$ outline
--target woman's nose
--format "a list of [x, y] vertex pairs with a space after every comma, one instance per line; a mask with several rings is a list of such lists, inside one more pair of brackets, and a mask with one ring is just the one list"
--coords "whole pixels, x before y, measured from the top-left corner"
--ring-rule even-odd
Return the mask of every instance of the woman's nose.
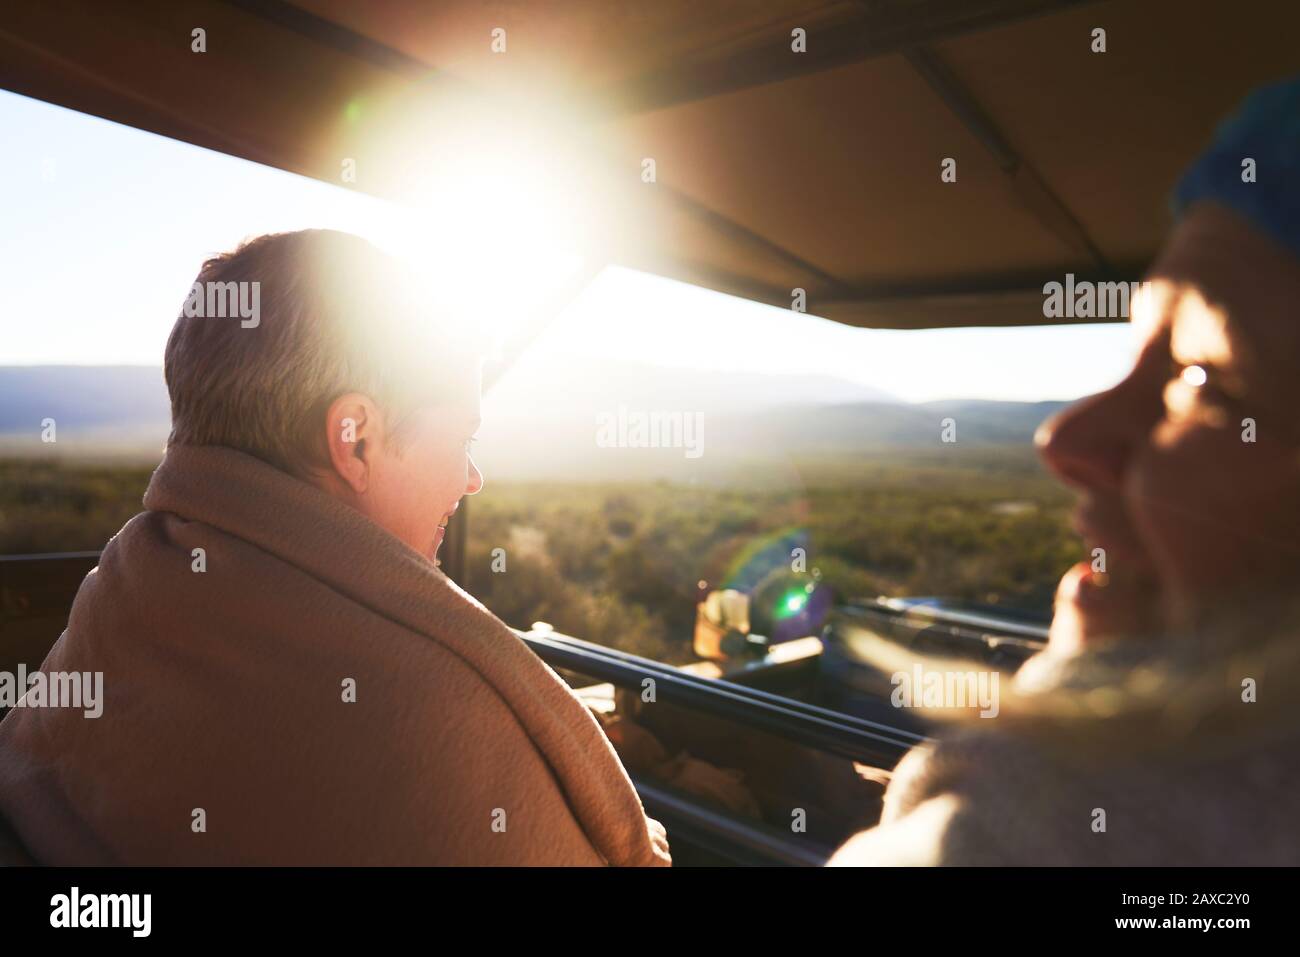
[[482, 473], [471, 458], [469, 462], [469, 469], [468, 482], [465, 494], [470, 495], [476, 494], [483, 488], [484, 482], [484, 478]]
[[1035, 433], [1035, 441], [1042, 459], [1051, 471], [1068, 484], [1089, 489], [1114, 490], [1118, 488], [1127, 464], [1137, 444], [1145, 439], [1154, 423], [1149, 414], [1134, 401], [1134, 396], [1122, 384], [1114, 389], [1080, 400], [1044, 422]]

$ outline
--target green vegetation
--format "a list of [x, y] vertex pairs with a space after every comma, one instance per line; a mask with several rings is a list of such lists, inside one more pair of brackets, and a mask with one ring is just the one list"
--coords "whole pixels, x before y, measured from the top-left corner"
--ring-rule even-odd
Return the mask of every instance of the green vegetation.
[[[686, 485], [663, 482], [627, 483], [490, 482], [485, 492], [469, 501], [468, 589], [506, 621], [521, 628], [542, 619], [558, 630], [664, 660], [688, 660], [699, 580], [715, 587], [751, 582], [774, 568], [789, 565], [791, 546], [806, 548], [808, 570], [816, 569], [839, 597], [930, 594], [1046, 611], [1063, 570], [1080, 557], [1080, 546], [1068, 528], [1069, 494], [1043, 472], [1027, 448], [986, 448], [961, 454], [913, 453], [800, 464], [801, 486], [790, 488]], [[0, 554], [99, 549], [139, 507], [150, 468], [13, 460], [0, 462]], [[493, 571], [493, 549], [504, 549], [505, 573]]]
[[134, 515], [142, 510], [141, 500], [153, 469], [151, 465], [67, 463], [62, 460], [25, 457], [0, 460], [0, 554], [22, 554], [102, 549], [106, 542]]

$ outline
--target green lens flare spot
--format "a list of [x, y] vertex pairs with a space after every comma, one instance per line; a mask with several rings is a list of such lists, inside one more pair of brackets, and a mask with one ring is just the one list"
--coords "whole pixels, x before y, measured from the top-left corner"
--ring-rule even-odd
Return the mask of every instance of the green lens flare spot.
[[807, 602], [809, 596], [800, 588], [798, 591], [787, 593], [777, 605], [776, 617], [789, 617], [798, 613], [803, 609]]

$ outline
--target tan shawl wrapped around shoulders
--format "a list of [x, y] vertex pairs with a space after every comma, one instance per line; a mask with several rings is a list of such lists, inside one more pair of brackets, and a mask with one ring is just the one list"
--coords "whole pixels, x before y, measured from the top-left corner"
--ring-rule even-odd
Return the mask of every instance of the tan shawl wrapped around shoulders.
[[[103, 713], [90, 719], [77, 709], [17, 708], [0, 724], [0, 809], [38, 862], [54, 864], [389, 864], [664, 865], [670, 863], [663, 828], [648, 817], [600, 726], [562, 681], [501, 622], [423, 557], [346, 505], [251, 456], [224, 447], [171, 447], [144, 495], [145, 510], [115, 535], [77, 595], [67, 629], [50, 652], [42, 671], [103, 672]], [[196, 571], [198, 548], [207, 570]]]

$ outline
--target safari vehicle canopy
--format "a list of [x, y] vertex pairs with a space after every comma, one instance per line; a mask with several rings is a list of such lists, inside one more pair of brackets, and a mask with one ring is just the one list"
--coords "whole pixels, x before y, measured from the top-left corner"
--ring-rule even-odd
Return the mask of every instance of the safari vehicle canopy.
[[[404, 202], [436, 142], [469, 125], [488, 125], [519, 148], [518, 164], [544, 166], [595, 257], [787, 308], [794, 289], [806, 290], [808, 311], [837, 321], [880, 327], [1042, 323], [1042, 285], [1066, 276], [1132, 281], [1152, 257], [1169, 221], [1164, 201], [1179, 170], [1243, 93], [1294, 68], [1295, 9], [1261, 1], [1196, 6], [1165, 0], [1134, 3], [1055, 0], [722, 0], [718, 2], [493, 4], [467, 0], [354, 4], [332, 0], [146, 0], [130, 4], [53, 0], [7, 11], [0, 29], [0, 84], [13, 91], [225, 153]], [[655, 181], [646, 183], [644, 160], [654, 160]], [[353, 160], [354, 180], [343, 177], [343, 160]], [[940, 178], [951, 158], [955, 182]]]
[[[1057, 281], [1130, 282], [1141, 276], [1169, 223], [1165, 200], [1180, 168], [1210, 137], [1214, 123], [1250, 89], [1292, 71], [1300, 8], [1256, 0], [1194, 9], [1174, 0], [1071, 2], [1060, 0], [721, 0], [717, 2], [492, 4], [469, 0], [352, 4], [336, 0], [140, 0], [130, 3], [52, 0], [6, 11], [0, 24], [0, 87], [231, 155], [407, 204], [462, 137], [486, 136], [551, 185], [553, 222], [581, 241], [586, 278], [610, 262], [853, 325], [887, 328], [1044, 324], [1044, 285]], [[896, 712], [846, 714], [801, 700], [811, 658], [795, 650], [719, 681], [543, 630], [524, 638], [555, 667], [609, 684], [586, 690], [595, 706], [635, 713], [644, 677], [658, 681], [657, 732], [703, 756], [777, 754], [771, 789], [794, 768], [829, 781], [859, 768], [889, 768], [924, 729], [900, 726]], [[826, 851], [638, 779], [647, 809], [670, 826], [678, 858], [817, 864]], [[40, 663], [94, 554], [0, 559], [5, 661]], [[835, 625], [845, 643], [876, 633], [977, 646], [986, 660], [1014, 664], [1043, 637], [1038, 626], [939, 608], [888, 603], [841, 609]], [[519, 326], [511, 349], [520, 350], [564, 297]]]

